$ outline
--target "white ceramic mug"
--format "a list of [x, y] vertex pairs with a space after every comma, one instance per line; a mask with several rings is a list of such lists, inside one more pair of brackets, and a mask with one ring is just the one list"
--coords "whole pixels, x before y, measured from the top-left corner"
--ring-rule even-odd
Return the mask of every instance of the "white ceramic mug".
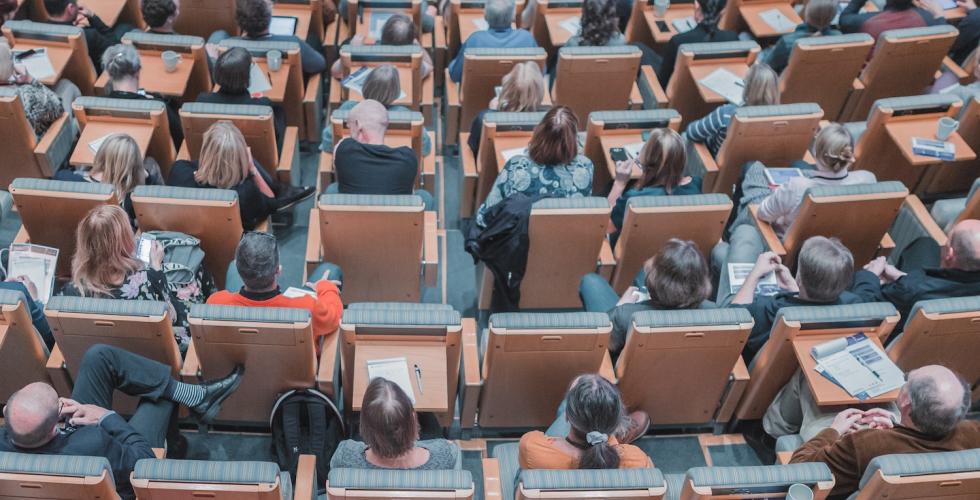
[[161, 55], [162, 61], [163, 59], [165, 69], [168, 73], [176, 71], [177, 66], [181, 59], [181, 55], [179, 53], [172, 51], [164, 51]]
[[271, 50], [266, 53], [266, 60], [269, 71], [276, 72], [281, 68], [282, 64], [282, 53], [277, 50]]
[[670, 0], [654, 0], [655, 17], [659, 18], [663, 18], [665, 15], [668, 8], [670, 4]]
[[936, 137], [938, 140], [945, 141], [957, 130], [960, 125], [958, 121], [950, 117], [944, 117], [939, 119]]
[[789, 489], [786, 496], [786, 500], [813, 500], [814, 497], [813, 492], [808, 486], [801, 484], [792, 484]]

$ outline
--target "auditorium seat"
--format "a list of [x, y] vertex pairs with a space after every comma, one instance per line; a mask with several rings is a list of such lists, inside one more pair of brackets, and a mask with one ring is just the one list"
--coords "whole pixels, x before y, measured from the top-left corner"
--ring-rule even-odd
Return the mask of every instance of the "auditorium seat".
[[311, 455], [299, 455], [295, 491], [288, 471], [279, 471], [279, 466], [274, 462], [243, 461], [144, 459], [137, 461], [130, 480], [138, 500], [166, 499], [171, 500], [192, 500], [204, 497], [220, 500], [271, 500], [314, 499], [317, 487], [315, 471], [315, 457]]
[[[142, 65], [141, 76], [143, 86], [149, 90], [156, 91], [167, 97], [186, 103], [194, 101], [201, 92], [211, 92], [211, 79], [207, 55], [205, 51], [205, 39], [201, 37], [131, 31], [122, 36], [122, 41], [132, 45], [138, 50]], [[191, 65], [190, 73], [184, 77], [182, 72], [165, 73], [160, 54], [165, 51], [172, 51], [182, 55], [178, 65]], [[103, 72], [96, 84], [97, 89], [106, 85], [109, 81], [108, 72]], [[182, 93], [162, 90], [172, 86], [184, 89]], [[186, 81], [171, 81], [179, 78], [186, 78]]]
[[815, 103], [804, 103], [769, 106], [748, 106], [739, 108], [734, 114], [726, 136], [715, 158], [704, 144], [688, 140], [688, 162], [692, 175], [701, 175], [703, 179], [703, 191], [730, 194], [735, 191], [735, 185], [740, 181], [743, 167], [749, 161], [759, 161], [769, 167], [788, 167], [794, 160], [803, 160], [818, 128], [824, 112]]
[[794, 45], [788, 64], [780, 76], [780, 88], [781, 102], [785, 104], [814, 102], [824, 111], [825, 117], [831, 120], [837, 119], [852, 88], [852, 83], [859, 75], [866, 61], [868, 52], [874, 44], [873, 38], [864, 32], [844, 35], [830, 36], [813, 36], [800, 38]]
[[18, 236], [18, 242], [25, 238], [31, 243], [52, 247], [59, 249], [57, 276], [69, 277], [71, 259], [75, 252], [76, 237], [75, 230], [89, 211], [97, 206], [117, 203], [112, 186], [107, 184], [60, 181], [31, 178], [17, 178], [10, 185], [10, 192], [22, 222], [21, 232]]
[[740, 355], [755, 321], [745, 308], [725, 308], [721, 309], [647, 311], [634, 313], [625, 346], [616, 364], [616, 375], [625, 405], [631, 410], [644, 410], [657, 425], [674, 426], [688, 424], [726, 424], [748, 382], [748, 372]]
[[931, 169], [921, 181], [921, 192], [932, 194], [948, 195], [962, 192], [965, 186], [969, 185], [980, 176], [980, 89], [973, 92], [972, 98], [964, 102], [959, 114], [956, 118], [960, 123], [957, 133], [964, 141], [969, 148], [979, 156], [975, 159], [961, 162], [945, 163], [938, 168]]
[[498, 313], [490, 316], [487, 331], [482, 332], [482, 344], [478, 344], [476, 332], [464, 331], [463, 348], [465, 387], [460, 415], [461, 427], [467, 429], [477, 424], [483, 428], [512, 428], [547, 427], [555, 418], [556, 411], [572, 381], [579, 375], [598, 372], [610, 379], [614, 376], [607, 346], [612, 326], [606, 313], [566, 312], [562, 313]]
[[590, 112], [605, 110], [623, 110], [644, 107], [635, 82], [640, 65], [641, 50], [634, 45], [618, 46], [588, 47], [563, 47], [559, 51], [551, 95], [553, 103], [570, 107], [575, 113], [580, 124], [587, 124]]
[[[344, 393], [345, 411], [348, 415], [360, 408], [369, 381], [367, 363], [371, 360], [404, 356], [410, 371], [410, 379], [418, 379], [419, 389], [413, 395], [416, 411], [434, 413], [442, 426], [448, 427], [452, 424], [460, 379], [461, 342], [464, 329], [472, 333], [476, 329], [474, 320], [464, 322], [457, 311], [438, 304], [410, 304], [399, 308], [383, 304], [368, 304], [350, 308], [344, 313], [340, 328], [340, 351], [342, 384]], [[413, 366], [419, 368], [418, 376], [413, 370]], [[320, 375], [321, 384], [327, 374]]]
[[[89, 3], [89, 7], [106, 25], [113, 27], [120, 23], [127, 23], [138, 29], [142, 30], [146, 28], [140, 12], [140, 0], [96, 0]], [[37, 21], [47, 22], [50, 18], [43, 0], [26, 0], [17, 3], [22, 4], [29, 4], [29, 10], [32, 18]]]
[[[455, 58], [460, 47], [469, 37], [473, 33], [482, 29], [482, 21], [485, 21], [484, 15], [485, 9], [485, 0], [449, 0], [448, 7], [444, 11], [447, 36], [447, 61]], [[515, 22], [519, 24], [522, 11], [525, 5], [525, 0], [515, 0]]]
[[176, 32], [201, 37], [206, 39], [213, 33], [219, 30], [223, 30], [233, 36], [239, 34], [239, 29], [235, 16], [235, 0], [181, 0], [180, 13], [176, 21], [174, 28]]
[[139, 227], [144, 231], [160, 230], [181, 232], [198, 238], [205, 253], [205, 266], [214, 278], [218, 289], [223, 289], [228, 265], [234, 258], [235, 250], [243, 232], [237, 194], [234, 190], [161, 186], [137, 186], [131, 196]]
[[[834, 476], [826, 464], [818, 462], [798, 464], [759, 466], [724, 467], [720, 466], [696, 467], [689, 469], [684, 476], [680, 492], [670, 491], [668, 497], [672, 499], [689, 500], [701, 500], [739, 498], [782, 498], [793, 484], [802, 484], [809, 487], [813, 493], [813, 500], [822, 500], [827, 498], [835, 482]], [[677, 481], [668, 479], [671, 487], [677, 485]]]
[[[89, 55], [87, 43], [81, 27], [24, 21], [11, 20], [3, 23], [3, 32], [14, 51], [35, 48], [46, 48], [49, 52], [49, 58], [57, 75], [43, 80], [46, 85], [54, 85], [58, 79], [67, 79], [76, 85], [84, 95], [93, 95], [97, 73]], [[40, 0], [36, 4], [44, 4]]]
[[794, 270], [798, 252], [808, 238], [815, 236], [830, 235], [838, 238], [852, 253], [855, 264], [864, 265], [880, 253], [886, 254], [893, 245], [887, 232], [896, 218], [909, 191], [899, 182], [887, 181], [871, 184], [836, 186], [818, 186], [807, 188], [798, 215], [781, 240], [770, 224], [759, 219], [757, 215], [758, 205], [750, 205], [754, 223], [760, 231], [766, 247], [781, 257], [784, 264]]
[[4, 155], [0, 159], [0, 189], [8, 190], [12, 181], [19, 177], [42, 178], [50, 177], [62, 166], [66, 164], [77, 137], [77, 132], [68, 115], [64, 114], [54, 122], [40, 138], [36, 136], [32, 127], [28, 121], [21, 99], [13, 86], [0, 86], [0, 133], [5, 139]]
[[964, 451], [884, 455], [872, 459], [859, 483], [859, 491], [852, 497], [856, 500], [868, 500], [886, 498], [893, 500], [935, 500], [953, 498], [980, 498], [980, 449], [962, 450]]
[[327, 485], [327, 500], [339, 500], [343, 499], [358, 500], [373, 498], [393, 498], [415, 500], [438, 499], [448, 498], [461, 500], [474, 498], [475, 488], [471, 472], [467, 470], [396, 470], [338, 468], [330, 470]]
[[630, 286], [635, 276], [642, 268], [644, 263], [650, 258], [672, 238], [694, 241], [702, 252], [709, 252], [720, 240], [732, 207], [732, 202], [726, 194], [714, 194], [667, 196], [648, 196], [632, 197], [627, 202], [622, 230], [613, 253], [616, 263], [611, 280], [614, 289], [621, 294]]
[[439, 233], [436, 222], [436, 212], [425, 212], [422, 199], [417, 195], [370, 195], [324, 194], [311, 212], [306, 251], [306, 272], [310, 272], [321, 262], [330, 262], [340, 266], [344, 273], [344, 302], [377, 301], [396, 301], [419, 302], [422, 286], [435, 287], [440, 266]]
[[930, 240], [938, 258], [939, 248], [946, 244], [947, 237], [943, 229], [934, 221], [921, 201], [916, 195], [909, 195], [902, 204], [896, 217], [888, 231], [888, 235], [892, 239], [894, 246], [887, 255], [889, 263], [901, 267], [902, 253], [913, 244], [922, 245], [926, 244], [923, 239]]
[[[239, 363], [246, 367], [239, 389], [223, 403], [217, 421], [267, 426], [273, 405], [277, 397], [288, 390], [314, 388], [317, 369], [317, 363], [310, 312], [306, 309], [209, 305], [196, 304], [191, 307], [189, 318], [192, 345], [187, 353], [180, 374], [185, 381], [196, 382], [224, 377]], [[332, 351], [325, 347], [323, 356], [331, 356]], [[336, 334], [325, 342], [335, 342]]]
[[739, 421], [760, 419], [777, 394], [799, 368], [793, 344], [797, 340], [832, 338], [862, 333], [870, 337], [876, 337], [884, 341], [899, 322], [900, 316], [891, 303], [867, 303], [845, 305], [784, 307], [778, 313], [768, 340], [748, 365], [750, 380], [736, 411], [735, 418]]
[[484, 115], [484, 119], [479, 148], [479, 152], [475, 158], [467, 145], [469, 133], [460, 134], [460, 151], [463, 174], [463, 183], [461, 195], [461, 215], [464, 217], [473, 215], [489, 193], [498, 174], [503, 168], [507, 161], [503, 153], [526, 148], [534, 129], [544, 116], [546, 112], [500, 112], [490, 111]]
[[584, 498], [623, 498], [657, 500], [665, 498], [668, 492], [663, 473], [656, 468], [644, 468], [609, 470], [521, 470], [519, 464], [519, 443], [508, 443], [495, 446], [492, 451], [493, 458], [483, 460], [483, 469], [486, 498], [499, 498], [505, 500], [523, 500], [537, 498], [544, 498], [560, 500], [576, 500]]
[[[24, 296], [21, 292], [10, 290], [0, 290], [0, 355], [0, 366], [3, 366], [3, 372], [0, 378], [0, 404], [4, 404], [12, 394], [28, 384], [35, 382], [52, 382], [46, 370], [45, 365], [50, 354], [41, 336], [33, 326], [31, 316], [24, 301]], [[65, 396], [68, 392], [59, 391]]]
[[[792, 32], [795, 27], [803, 23], [799, 13], [794, 8], [794, 2], [790, 0], [730, 0], [722, 12], [718, 25], [720, 29], [738, 32], [749, 32], [753, 38], [760, 40], [771, 40], [788, 33]], [[780, 29], [771, 25], [759, 15], [767, 11], [778, 11], [782, 16], [783, 22], [790, 27], [786, 30]]]
[[980, 219], [980, 187], [980, 176], [973, 183], [965, 198], [955, 198], [938, 200], [934, 203], [930, 213], [936, 222], [940, 227], [945, 228], [962, 220], [971, 219]]
[[[404, 96], [394, 100], [392, 104], [405, 106], [416, 111], [422, 111], [426, 116], [426, 122], [432, 125], [433, 80], [429, 78], [423, 80], [422, 75], [423, 47], [416, 45], [395, 46], [371, 45], [345, 45], [340, 50], [340, 57], [343, 63], [345, 77], [363, 67], [373, 68], [383, 65], [395, 66], [399, 74], [399, 82]], [[355, 90], [353, 91], [341, 85], [337, 79], [331, 79], [331, 108], [335, 109], [342, 102], [348, 100], [360, 101], [364, 98]]]
[[[689, 123], [703, 117], [720, 105], [727, 103], [726, 99], [697, 83], [717, 69], [724, 69], [740, 77], [744, 78], [749, 68], [755, 61], [760, 50], [759, 45], [753, 41], [723, 42], [684, 44], [679, 48], [673, 74], [667, 85], [665, 94], [668, 101], [667, 107], [677, 110], [682, 115], [682, 129]], [[647, 82], [651, 86], [660, 85], [655, 80]]]
[[324, 12], [324, 0], [278, 0], [273, 4], [272, 11], [273, 16], [296, 17], [297, 22], [294, 34], [302, 40], [312, 40], [311, 46], [316, 47], [320, 46], [325, 39]]
[[[681, 117], [674, 109], [651, 109], [645, 110], [611, 111], [593, 111], [588, 115], [586, 130], [583, 152], [594, 164], [593, 185], [593, 192], [598, 193], [604, 192], [615, 177], [615, 164], [609, 156], [609, 150], [614, 147], [623, 147], [630, 144], [645, 143], [644, 139], [648, 137], [651, 129], [666, 128], [679, 132]], [[639, 169], [634, 169], [632, 178], [638, 179], [641, 174]]]
[[[347, 12], [348, 14], [342, 37], [338, 39], [338, 43], [361, 32], [367, 38], [369, 43], [380, 43], [380, 37], [373, 37], [375, 25], [380, 23], [373, 22], [371, 18], [374, 13], [386, 14], [393, 13], [402, 13], [411, 18], [416, 28], [418, 38], [422, 37], [422, 2], [418, 0], [349, 0]], [[380, 26], [376, 29], [380, 33]]]
[[172, 165], [176, 158], [176, 152], [170, 132], [165, 102], [157, 100], [137, 100], [81, 96], [73, 101], [72, 107], [82, 133], [69, 160], [73, 166], [92, 166], [95, 156], [91, 144], [111, 134], [126, 133], [135, 140], [143, 156], [153, 158], [161, 165]]
[[31, 499], [38, 498], [64, 500], [86, 498], [112, 500], [119, 499], [108, 460], [103, 457], [31, 454], [0, 452], [0, 497], [14, 499]]
[[883, 98], [921, 94], [932, 83], [958, 32], [953, 26], [944, 23], [934, 26], [889, 30], [880, 34], [874, 48], [874, 54], [853, 85], [852, 91], [845, 104], [840, 117], [841, 122], [859, 120], [866, 116], [875, 101]]
[[[285, 127], [281, 154], [277, 147], [273, 109], [267, 106], [200, 103], [189, 102], [183, 105], [180, 110], [181, 120], [185, 139], [178, 156], [179, 159], [198, 160], [204, 140], [204, 135], [210, 126], [220, 120], [230, 120], [243, 135], [254, 160], [267, 170], [272, 177], [288, 184], [293, 173], [300, 174], [300, 156], [298, 127]], [[170, 172], [168, 167], [164, 172]]]

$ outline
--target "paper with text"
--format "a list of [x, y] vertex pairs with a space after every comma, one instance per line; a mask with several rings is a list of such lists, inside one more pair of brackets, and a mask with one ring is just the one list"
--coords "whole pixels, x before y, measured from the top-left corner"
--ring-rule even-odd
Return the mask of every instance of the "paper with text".
[[741, 106], [743, 102], [744, 83], [742, 79], [730, 71], [723, 68], [719, 68], [706, 76], [698, 82], [710, 90], [720, 95], [730, 102], [739, 106]]
[[367, 360], [367, 365], [369, 380], [380, 377], [390, 381], [396, 384], [406, 393], [414, 406], [416, 402], [413, 386], [411, 380], [407, 358], [403, 357], [371, 360]]

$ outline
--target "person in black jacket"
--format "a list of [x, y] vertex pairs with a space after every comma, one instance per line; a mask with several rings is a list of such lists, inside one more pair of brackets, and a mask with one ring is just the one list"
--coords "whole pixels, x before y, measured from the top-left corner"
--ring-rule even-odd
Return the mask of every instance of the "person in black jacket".
[[97, 73], [102, 72], [102, 55], [111, 46], [120, 42], [122, 33], [130, 31], [131, 26], [120, 24], [114, 29], [106, 24], [96, 15], [85, 7], [78, 5], [77, 0], [44, 0], [44, 6], [48, 13], [49, 23], [54, 24], [77, 26], [83, 28], [89, 54]]
[[654, 64], [659, 82], [665, 89], [673, 73], [677, 54], [681, 45], [692, 43], [717, 42], [736, 41], [738, 38], [736, 33], [732, 31], [720, 30], [718, 26], [719, 19], [726, 2], [725, 0], [695, 0], [694, 4], [695, 8], [694, 15], [697, 26], [689, 31], [675, 35], [671, 38], [664, 50], [659, 68]]
[[[162, 447], [167, 436], [175, 403], [185, 405], [204, 423], [209, 423], [217, 414], [223, 401], [236, 390], [245, 368], [239, 364], [227, 377], [202, 385], [186, 384], [171, 377], [171, 367], [112, 346], [97, 344], [88, 349], [82, 359], [70, 398], [59, 398], [54, 388], [43, 382], [31, 383], [10, 396], [4, 408], [5, 427], [0, 428], [0, 451], [49, 455], [100, 456], [108, 460], [118, 492], [123, 498], [135, 498], [128, 479], [138, 459], [154, 457], [152, 447]], [[137, 410], [128, 422], [110, 409], [114, 390], [141, 398]]]
[[158, 94], [147, 92], [140, 87], [140, 80], [141, 64], [138, 52], [132, 45], [124, 44], [117, 44], [108, 48], [102, 56], [102, 64], [110, 78], [111, 91], [106, 96], [111, 98], [137, 100], [155, 100], [163, 102], [166, 106], [168, 125], [175, 148], [179, 150], [181, 144], [183, 140], [183, 132], [178, 109], [174, 102]]
[[267, 106], [273, 109], [274, 123], [277, 146], [281, 152], [284, 132], [286, 127], [285, 118], [281, 108], [273, 103], [267, 96], [252, 97], [248, 90], [252, 57], [248, 50], [236, 46], [220, 55], [215, 64], [214, 73], [215, 82], [220, 88], [215, 92], [202, 92], [197, 98], [197, 102], [207, 103], [241, 105], [258, 105]]
[[962, 66], [967, 63], [967, 57], [977, 49], [980, 42], [980, 9], [977, 9], [976, 0], [957, 0], [957, 5], [967, 11], [966, 16], [961, 19], [957, 26], [959, 33], [950, 50], [950, 57], [958, 64]]

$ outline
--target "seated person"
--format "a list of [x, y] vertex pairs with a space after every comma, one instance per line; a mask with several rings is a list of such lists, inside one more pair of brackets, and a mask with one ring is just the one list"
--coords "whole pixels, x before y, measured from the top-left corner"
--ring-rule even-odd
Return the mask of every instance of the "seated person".
[[[609, 226], [610, 244], [615, 245], [621, 231], [628, 201], [632, 197], [650, 196], [692, 195], [701, 193], [702, 178], [698, 177], [683, 176], [687, 160], [685, 143], [678, 133], [668, 128], [657, 128], [652, 130], [638, 157], [625, 161], [617, 161], [615, 179], [607, 200], [612, 209]], [[633, 169], [639, 167], [643, 176], [635, 182], [631, 180]]]
[[[117, 199], [126, 212], [133, 227], [137, 227], [136, 215], [131, 196], [134, 189], [140, 185], [163, 185], [158, 165], [152, 160], [145, 162], [142, 158], [139, 147], [135, 140], [127, 134], [121, 133], [111, 135], [104, 140], [96, 154], [91, 168], [82, 170], [60, 169], [53, 178], [59, 180], [80, 182], [103, 183], [112, 185]], [[147, 162], [152, 167], [153, 173], [148, 173]]]
[[[320, 74], [327, 68], [326, 61], [322, 53], [294, 35], [280, 35], [270, 34], [269, 29], [272, 18], [272, 0], [236, 0], [236, 7], [235, 14], [237, 23], [241, 30], [242, 36], [233, 38], [246, 40], [295, 42], [299, 45], [302, 69], [305, 76], [310, 77]], [[221, 36], [212, 36], [212, 42], [216, 43]]]
[[[316, 281], [307, 285], [316, 292], [316, 298], [304, 294], [298, 297], [288, 297], [282, 294], [278, 282], [282, 269], [276, 237], [272, 233], [256, 232], [246, 232], [236, 248], [234, 271], [229, 273], [233, 279], [226, 280], [226, 290], [216, 292], [208, 298], [207, 304], [228, 305], [251, 307], [279, 307], [305, 309], [311, 313], [316, 348], [319, 355], [322, 338], [333, 333], [338, 329], [343, 311], [343, 307], [338, 286], [341, 282], [340, 268], [332, 264], [323, 264], [311, 274]], [[241, 284], [237, 292], [231, 291], [231, 287]]]
[[[109, 345], [95, 344], [86, 351], [74, 381], [71, 398], [59, 398], [54, 388], [43, 382], [29, 384], [12, 395], [7, 401], [3, 411], [4, 427], [0, 429], [0, 451], [32, 454], [70, 456], [94, 456], [107, 458], [118, 494], [125, 499], [135, 498], [129, 479], [137, 461], [144, 458], [154, 458], [153, 447], [163, 448], [165, 441], [173, 454], [180, 436], [167, 432], [176, 405], [185, 405], [202, 424], [210, 423], [216, 416], [222, 404], [240, 385], [244, 367], [240, 364], [226, 377], [200, 385], [184, 383], [172, 377], [172, 367]], [[139, 398], [139, 405], [128, 422], [111, 408], [115, 390]]]
[[950, 57], [959, 65], [965, 65], [969, 55], [975, 51], [980, 41], [980, 9], [977, 9], [976, 0], [956, 0], [956, 6], [966, 11], [966, 15], [961, 19], [957, 25], [959, 33], [950, 50]]
[[674, 70], [677, 54], [681, 45], [693, 43], [722, 42], [734, 41], [738, 40], [737, 32], [719, 29], [718, 25], [722, 12], [726, 4], [726, 0], [694, 0], [694, 19], [697, 24], [693, 29], [672, 36], [667, 45], [663, 50], [661, 63], [653, 65], [657, 73], [657, 77], [661, 86], [666, 89]]
[[174, 25], [180, 14], [180, 0], [142, 0], [141, 5], [141, 12], [143, 19], [147, 26], [147, 33], [173, 35], [177, 34], [174, 29]]
[[[438, 9], [436, 5], [430, 4], [423, 2], [422, 7], [422, 31], [425, 33], [432, 33], [434, 29], [435, 16], [438, 16]], [[339, 5], [338, 9], [341, 19], [344, 24], [348, 24], [349, 16], [349, 0], [339, 0]], [[443, 4], [441, 1], [437, 4]]]
[[[970, 388], [955, 374], [943, 366], [929, 365], [909, 372], [897, 400], [901, 418], [895, 422], [879, 409], [863, 411], [856, 409], [847, 409], [837, 415], [830, 426], [802, 445], [791, 457], [790, 463], [823, 462], [830, 468], [836, 481], [830, 495], [846, 496], [856, 490], [872, 459], [883, 455], [967, 450], [980, 447], [980, 422], [965, 419], [971, 403]], [[812, 405], [811, 397], [800, 397], [800, 405]]]
[[21, 2], [17, 0], [0, 0], [0, 26], [2, 26], [6, 21], [14, 19], [18, 14], [18, 10], [20, 6]]
[[804, 22], [796, 27], [794, 31], [781, 36], [778, 41], [761, 59], [766, 63], [777, 73], [781, 73], [787, 66], [796, 41], [808, 37], [841, 35], [840, 31], [831, 26], [837, 13], [838, 0], [811, 0], [805, 4], [803, 15]]
[[710, 269], [704, 257], [694, 242], [671, 238], [658, 253], [644, 263], [643, 269], [636, 278], [640, 284], [629, 287], [620, 298], [607, 280], [594, 273], [587, 274], [582, 278], [579, 289], [584, 308], [588, 312], [607, 312], [614, 327], [609, 342], [609, 350], [616, 358], [624, 347], [631, 324], [633, 313], [648, 310], [672, 310], [714, 307], [708, 300], [712, 290]]
[[[954, 94], [962, 100], [964, 104], [960, 112], [962, 117], [970, 101], [976, 96], [980, 96], [980, 47], [977, 43], [973, 43], [973, 48], [976, 52], [973, 58], [974, 67], [972, 73], [974, 81], [965, 85], [957, 83], [947, 92]], [[978, 37], [980, 37], [980, 9], [974, 9], [971, 13], [977, 13], [977, 23]], [[962, 25], [966, 20], [960, 22], [961, 35], [962, 33]]]
[[619, 22], [616, 11], [616, 4], [614, 0], [585, 0], [582, 4], [582, 13], [580, 19], [581, 27], [578, 33], [569, 38], [563, 47], [591, 46], [595, 47], [608, 46], [619, 46], [626, 45], [626, 39], [619, 30]]
[[158, 94], [147, 92], [140, 87], [140, 81], [141, 63], [139, 54], [133, 46], [128, 44], [117, 44], [108, 48], [103, 55], [102, 64], [110, 78], [109, 91], [105, 97], [120, 99], [143, 100], [155, 100], [163, 102], [166, 106], [168, 125], [175, 148], [179, 149], [183, 139], [183, 132], [177, 104]]
[[[706, 116], [688, 124], [685, 134], [690, 141], [706, 144], [713, 157], [717, 155], [727, 135], [727, 130], [739, 106], [731, 103], [726, 103], [716, 108]], [[780, 104], [779, 77], [768, 65], [761, 63], [754, 63], [744, 78], [743, 106], [763, 106]]]
[[105, 24], [99, 17], [86, 7], [79, 5], [77, 0], [43, 0], [44, 7], [48, 14], [48, 23], [62, 25], [82, 27], [90, 57], [97, 73], [101, 73], [102, 69], [103, 54], [110, 46], [120, 43], [122, 34], [128, 31], [132, 28], [124, 24], [117, 24], [115, 29]]
[[[400, 78], [397, 68], [388, 64], [384, 64], [373, 69], [365, 79], [361, 91], [361, 95], [364, 100], [372, 100], [377, 101], [390, 111], [412, 111], [408, 108], [394, 103], [403, 93], [400, 84]], [[322, 133], [321, 151], [333, 151], [333, 131], [331, 126], [326, 126]], [[422, 156], [428, 156], [432, 150], [432, 146], [428, 130], [423, 126], [422, 135]], [[344, 111], [353, 109], [359, 101], [349, 99], [341, 103], [337, 110]]]
[[[419, 45], [414, 22], [406, 15], [398, 13], [391, 16], [382, 27], [380, 40], [374, 43], [384, 46], [396, 46]], [[422, 51], [421, 78], [426, 79], [433, 72], [434, 66], [428, 51], [423, 47]], [[338, 80], [343, 79], [345, 70], [342, 59], [338, 58], [331, 68], [331, 75]], [[348, 43], [355, 46], [363, 44], [367, 35], [363, 33], [357, 33]]]
[[530, 196], [561, 197], [575, 197], [592, 196], [593, 165], [590, 159], [578, 153], [577, 132], [577, 119], [571, 109], [565, 106], [557, 106], [548, 111], [534, 130], [525, 154], [519, 154], [508, 160], [497, 176], [491, 189], [475, 216], [478, 227], [485, 228], [484, 216], [490, 208], [516, 193], [522, 193]]
[[47, 87], [27, 72], [26, 68], [19, 64], [14, 64], [13, 54], [6, 40], [2, 39], [0, 43], [0, 86], [9, 86], [14, 88], [24, 110], [27, 119], [37, 138], [41, 138], [55, 121], [59, 119], [66, 111], [59, 95]]
[[490, 101], [488, 109], [480, 111], [474, 119], [470, 129], [468, 144], [476, 158], [479, 150], [482, 134], [482, 130], [485, 114], [491, 111], [510, 112], [531, 112], [542, 111], [548, 108], [544, 105], [545, 87], [544, 78], [538, 64], [530, 61], [515, 64], [508, 74], [502, 78], [500, 94]]
[[485, 4], [485, 10], [484, 17], [489, 29], [474, 32], [462, 43], [455, 58], [448, 64], [449, 74], [452, 81], [459, 83], [462, 79], [465, 50], [469, 48], [533, 48], [538, 46], [537, 42], [529, 31], [512, 27], [515, 15], [515, 0], [487, 0]]
[[264, 169], [255, 162], [241, 132], [229, 121], [217, 121], [205, 131], [199, 161], [178, 160], [171, 168], [167, 184], [180, 187], [231, 189], [237, 192], [243, 228], [251, 231], [273, 214], [287, 210], [298, 202], [313, 195], [315, 188], [286, 185], [274, 180]]
[[360, 414], [359, 428], [363, 441], [345, 440], [339, 443], [330, 461], [330, 468], [429, 470], [452, 470], [458, 468], [457, 460], [460, 452], [456, 445], [444, 439], [419, 440], [420, 428], [416, 412], [408, 396], [397, 384], [386, 379], [379, 377], [372, 380], [365, 391]]
[[855, 161], [853, 139], [845, 127], [836, 123], [831, 123], [819, 131], [812, 147], [812, 152], [816, 162], [814, 170], [804, 170], [805, 177], [798, 177], [779, 187], [761, 201], [757, 215], [759, 219], [771, 223], [780, 238], [797, 218], [807, 189], [817, 186], [836, 185], [872, 184], [876, 182], [875, 174], [864, 170], [848, 171]]
[[[870, 273], [861, 270], [855, 274], [852, 254], [838, 239], [814, 236], [804, 242], [797, 259], [797, 272], [795, 277], [776, 254], [771, 252], [761, 253], [761, 238], [755, 265], [736, 294], [731, 297], [727, 263], [746, 262], [736, 254], [740, 250], [733, 242], [725, 265], [721, 266], [721, 277], [719, 285], [719, 306], [745, 307], [752, 315], [755, 323], [742, 353], [747, 366], [768, 340], [778, 312], [782, 307], [820, 305], [832, 305], [871, 302], [866, 297], [872, 288], [877, 287], [877, 278]], [[756, 293], [758, 282], [770, 273], [774, 273], [780, 290], [774, 295], [762, 295]], [[741, 231], [748, 230], [756, 231], [751, 225], [743, 225], [738, 227], [733, 238]]]
[[217, 58], [214, 69], [214, 83], [218, 86], [218, 90], [214, 92], [203, 92], [197, 96], [196, 102], [221, 104], [242, 105], [260, 105], [272, 108], [277, 147], [281, 153], [286, 125], [284, 112], [279, 105], [275, 104], [267, 97], [263, 96], [254, 97], [249, 93], [250, 74], [252, 62], [252, 57], [247, 49], [236, 47], [226, 51]]
[[616, 387], [599, 375], [588, 374], [577, 377], [572, 383], [558, 410], [556, 420], [546, 432], [534, 431], [523, 434], [519, 446], [519, 464], [521, 469], [605, 469], [654, 467], [652, 462], [644, 451], [630, 443], [642, 437], [650, 426], [649, 416], [642, 412], [635, 412], [627, 416], [620, 393]]
[[854, 33], [861, 32], [869, 34], [876, 40], [885, 31], [897, 29], [931, 26], [946, 23], [942, 6], [937, 0], [923, 0], [919, 2], [912, 0], [886, 0], [885, 5], [880, 12], [861, 13], [861, 9], [865, 6], [867, 0], [852, 0], [840, 14], [839, 25], [843, 33]]

